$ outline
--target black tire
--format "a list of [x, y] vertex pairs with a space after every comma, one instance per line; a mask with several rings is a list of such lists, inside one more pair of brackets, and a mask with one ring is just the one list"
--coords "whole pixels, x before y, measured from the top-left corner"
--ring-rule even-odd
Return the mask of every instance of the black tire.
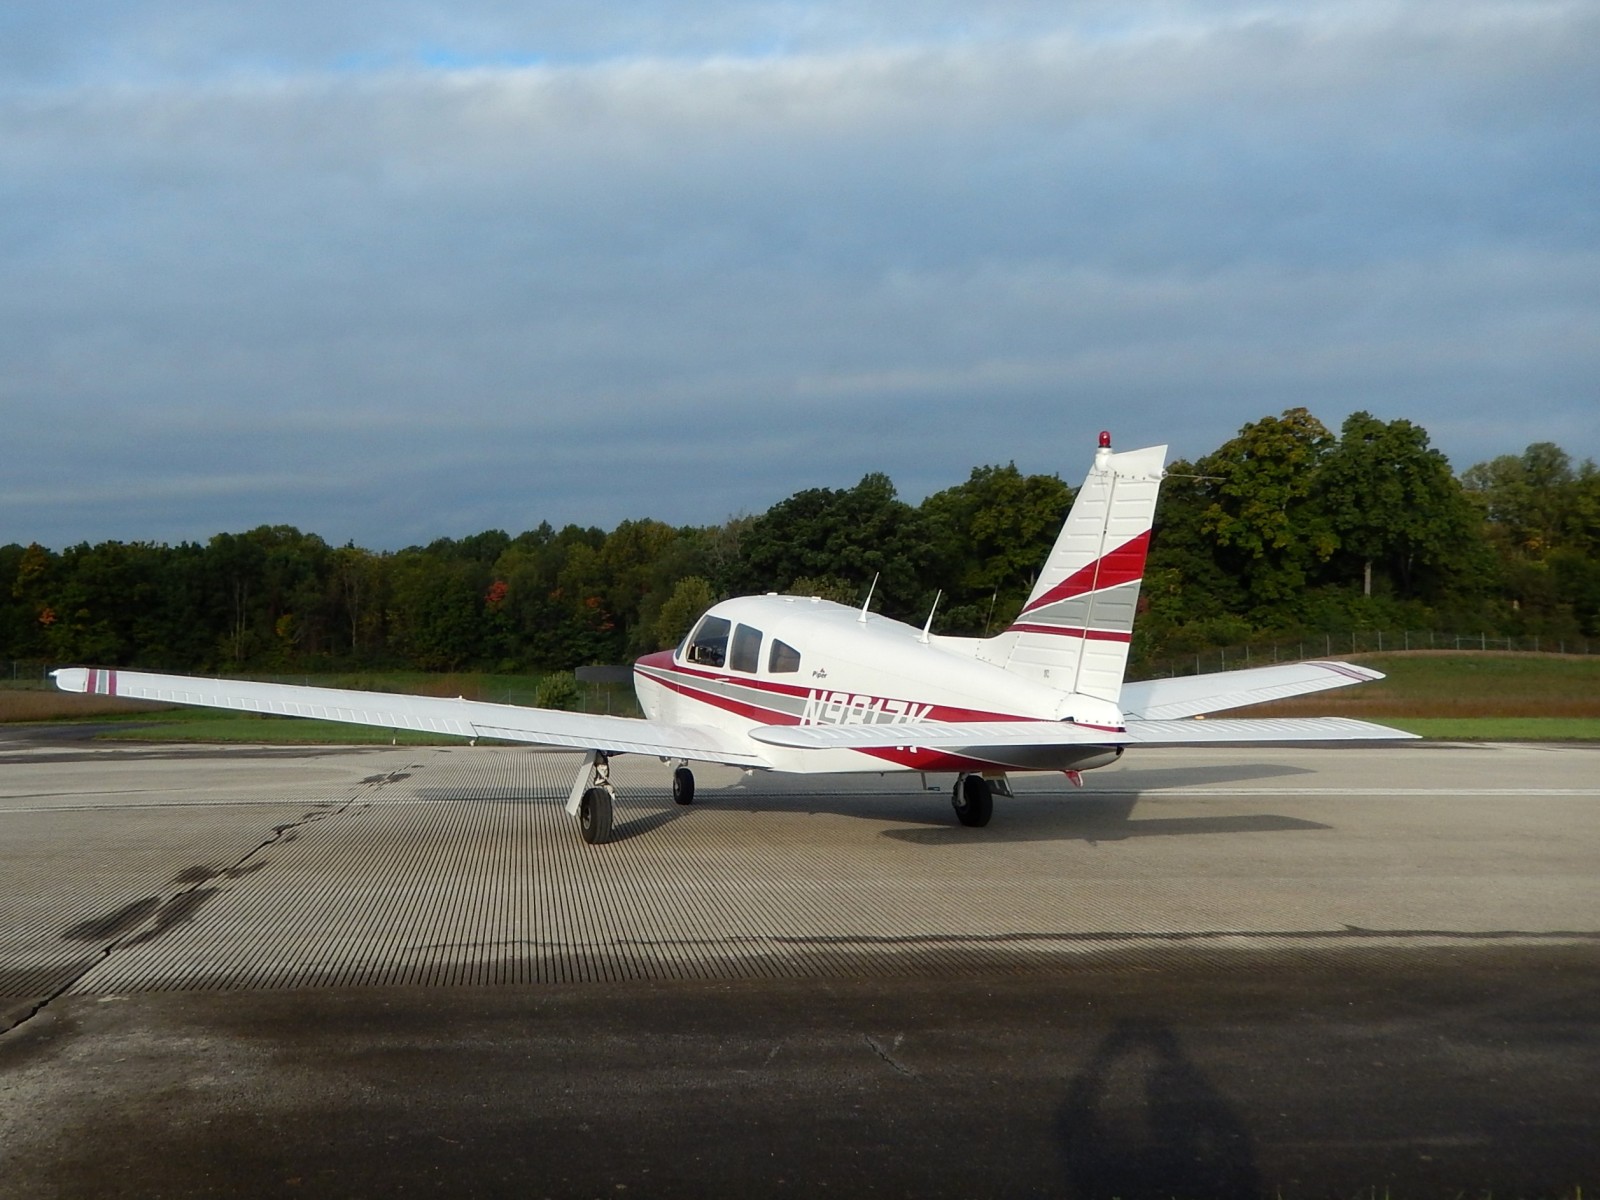
[[585, 841], [591, 844], [601, 844], [610, 840], [612, 831], [613, 805], [611, 794], [603, 787], [591, 787], [584, 794], [580, 802], [579, 817], [580, 830]]
[[689, 805], [693, 803], [695, 792], [695, 781], [693, 773], [688, 767], [681, 766], [674, 770], [672, 788], [673, 798], [678, 805]]
[[953, 804], [959, 823], [969, 827], [982, 827], [988, 824], [992, 814], [993, 802], [992, 788], [986, 779], [978, 775], [965, 775], [959, 780], [954, 791]]

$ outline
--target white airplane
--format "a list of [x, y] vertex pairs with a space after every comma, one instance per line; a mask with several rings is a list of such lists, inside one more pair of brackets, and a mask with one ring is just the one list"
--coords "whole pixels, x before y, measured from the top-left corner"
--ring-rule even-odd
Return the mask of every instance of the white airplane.
[[1061, 772], [1081, 787], [1080, 771], [1117, 762], [1128, 745], [1398, 739], [1414, 735], [1370, 723], [1338, 718], [1195, 720], [1204, 714], [1384, 677], [1377, 671], [1344, 662], [1311, 661], [1189, 677], [1123, 683], [1166, 446], [1116, 453], [1102, 432], [1092, 467], [1022, 613], [1009, 629], [985, 639], [939, 636], [897, 621], [850, 607], [812, 597], [771, 594], [723, 600], [708, 610], [678, 648], [644, 656], [634, 664], [634, 683], [645, 718], [587, 714], [475, 701], [87, 668], [65, 668], [52, 673], [62, 690], [586, 750], [566, 806], [588, 843], [610, 840], [615, 790], [609, 778], [609, 757], [634, 752], [676, 762], [672, 795], [682, 805], [694, 800], [692, 762], [796, 773], [954, 772], [953, 806], [963, 826], [987, 825], [995, 793], [1008, 797], [1010, 772]]

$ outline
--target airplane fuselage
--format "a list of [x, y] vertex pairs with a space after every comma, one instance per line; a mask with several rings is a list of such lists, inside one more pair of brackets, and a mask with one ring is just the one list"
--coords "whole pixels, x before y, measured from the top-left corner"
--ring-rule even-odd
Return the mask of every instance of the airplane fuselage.
[[[650, 719], [673, 723], [709, 725], [742, 734], [755, 727], [779, 725], [907, 725], [925, 722], [1066, 721], [1111, 732], [1123, 729], [1117, 706], [1020, 677], [976, 656], [974, 639], [934, 637], [903, 623], [817, 598], [768, 595], [727, 600], [713, 607], [679, 647], [640, 658], [634, 666], [635, 687], [643, 710]], [[913, 747], [800, 751], [772, 748], [775, 769], [827, 773], [894, 770], [957, 771], [994, 765]]]

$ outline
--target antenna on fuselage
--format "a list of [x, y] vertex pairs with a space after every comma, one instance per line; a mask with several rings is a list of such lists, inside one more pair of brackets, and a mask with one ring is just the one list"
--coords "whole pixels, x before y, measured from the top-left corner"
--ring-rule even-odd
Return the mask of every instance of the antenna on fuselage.
[[863, 605], [858, 621], [863, 624], [867, 623], [868, 609], [877, 583], [881, 573], [875, 573], [874, 579], [869, 589], [868, 595]]
[[923, 644], [928, 644], [930, 641], [931, 626], [939, 603], [942, 598], [942, 588], [937, 593], [928, 617], [921, 635], [920, 640]]

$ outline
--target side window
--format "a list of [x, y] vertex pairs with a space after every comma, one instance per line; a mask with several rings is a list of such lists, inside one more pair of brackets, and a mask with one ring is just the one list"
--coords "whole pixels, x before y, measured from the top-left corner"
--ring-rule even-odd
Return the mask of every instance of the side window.
[[726, 660], [727, 647], [731, 622], [725, 618], [706, 615], [688, 640], [684, 657], [688, 663], [714, 667], [722, 667]]
[[780, 640], [775, 639], [770, 650], [768, 669], [770, 673], [794, 673], [800, 670], [800, 655], [798, 651]]
[[748, 626], [739, 624], [734, 631], [731, 657], [729, 665], [735, 670], [753, 673], [758, 671], [761, 641], [763, 636], [761, 632]]

